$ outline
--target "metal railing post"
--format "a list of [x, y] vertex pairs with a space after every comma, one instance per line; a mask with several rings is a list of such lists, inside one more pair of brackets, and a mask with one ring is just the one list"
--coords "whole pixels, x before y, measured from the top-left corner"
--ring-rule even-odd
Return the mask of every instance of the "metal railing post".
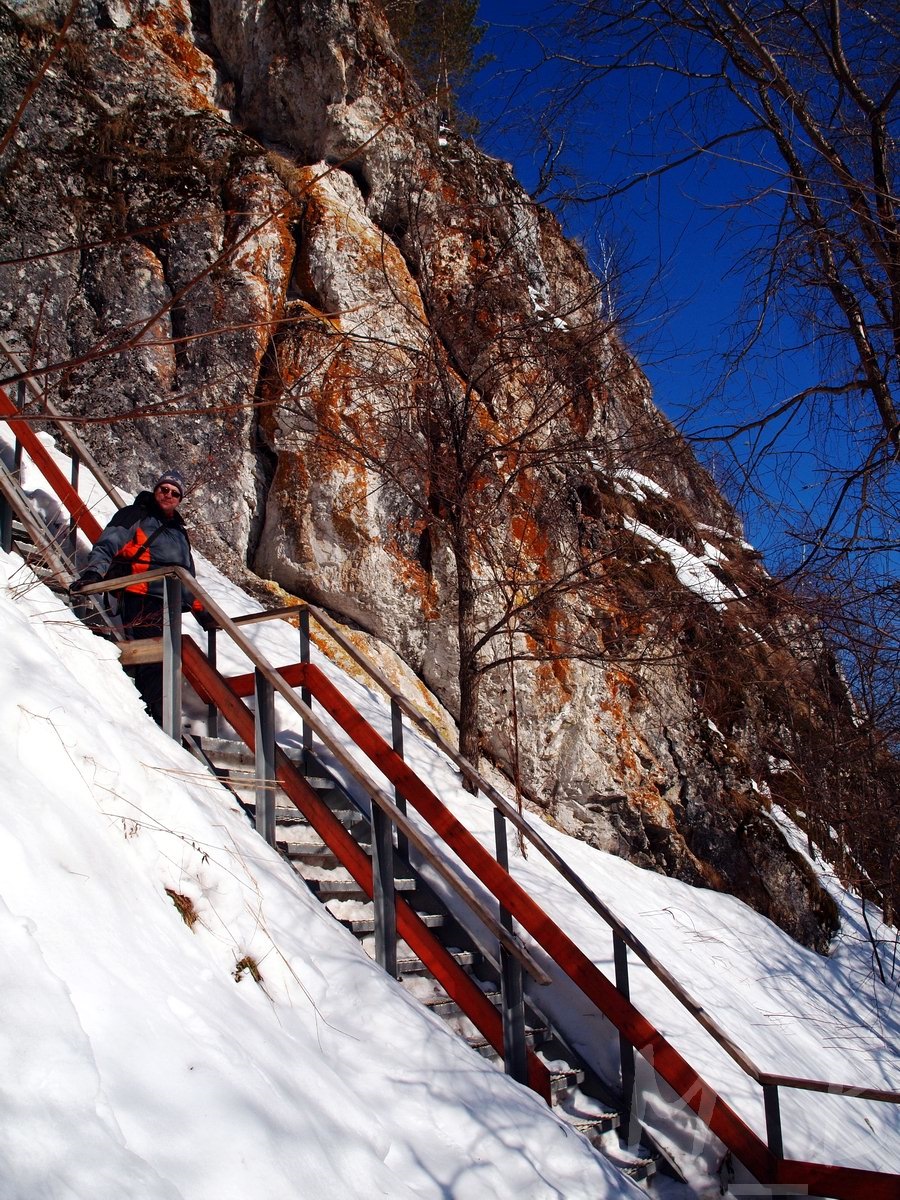
[[[371, 803], [371, 817], [373, 892], [375, 915], [375, 940], [376, 960], [389, 975], [397, 978], [397, 947], [394, 836], [393, 823], [378, 805]], [[392, 747], [403, 758], [402, 715], [392, 700]], [[398, 832], [397, 839], [399, 854], [408, 855], [408, 845], [406, 837]], [[394, 797], [398, 808], [406, 815], [406, 800], [395, 786]]]
[[[501, 944], [500, 949], [501, 981], [501, 999], [505, 1073], [520, 1083], [528, 1084], [527, 1046], [525, 1024], [524, 983], [521, 963], [516, 959]], [[496, 856], [498, 864], [508, 872], [508, 850], [506, 820], [502, 813], [494, 809], [494, 820]], [[510, 934], [514, 933], [513, 920], [509, 911], [501, 904], [499, 908], [499, 922]]]
[[[780, 1107], [779, 1091], [777, 1084], [762, 1083], [766, 1124], [767, 1144], [774, 1157], [778, 1160], [784, 1159], [783, 1136]], [[780, 1192], [776, 1186], [771, 1195], [770, 1200], [788, 1200], [787, 1196]]]
[[[392, 747], [401, 759], [404, 757], [403, 721], [402, 711], [394, 698], [391, 698], [391, 713]], [[398, 831], [397, 838], [397, 850], [403, 857], [408, 858], [409, 849], [407, 837]], [[407, 815], [407, 804], [406, 799], [395, 786], [394, 791], [395, 803], [403, 814]]]
[[163, 612], [163, 660], [162, 664], [163, 682], [163, 729], [176, 741], [181, 741], [182, 695], [182, 663], [181, 642], [182, 588], [180, 580], [174, 576], [168, 576], [164, 579]]
[[5, 553], [11, 553], [12, 545], [13, 511], [12, 506], [4, 493], [0, 497], [0, 548]]
[[[310, 616], [308, 608], [304, 605], [299, 612], [298, 625], [300, 637], [300, 662], [309, 665], [311, 652], [310, 637]], [[308, 772], [309, 767], [308, 760], [313, 744], [313, 732], [305, 716], [302, 720], [302, 743], [304, 754], [304, 771]], [[303, 687], [301, 691], [301, 700], [306, 707], [310, 708], [312, 704], [312, 696], [309, 688]]]
[[276, 841], [275, 826], [275, 745], [274, 690], [260, 669], [255, 668], [255, 827], [268, 843], [274, 847]]
[[12, 509], [5, 496], [0, 496], [0, 546], [4, 553], [10, 553], [12, 549]]
[[[0, 499], [0, 547], [6, 553], [10, 553], [12, 549], [12, 535], [13, 513], [12, 507], [4, 495]], [[15, 433], [15, 425], [10, 425], [14, 436], [14, 461], [13, 470], [17, 480], [21, 481], [22, 446], [18, 437]], [[21, 409], [22, 403], [22, 390], [24, 386], [21, 382], [17, 391], [17, 407]]]
[[[211, 738], [217, 738], [219, 734], [219, 712], [217, 706], [210, 700], [207, 706], [207, 736]], [[213, 670], [217, 670], [217, 627], [214, 627], [207, 632], [207, 658]]]
[[[14, 470], [20, 483], [22, 482], [21, 474], [24, 450], [23, 444], [18, 436], [15, 437], [14, 458]], [[16, 406], [20, 412], [23, 411], [26, 400], [26, 385], [24, 380], [20, 380], [17, 385], [16, 400]]]
[[783, 1158], [784, 1152], [778, 1086], [773, 1084], [763, 1084], [763, 1091], [768, 1147], [776, 1158]]
[[[70, 514], [66, 542], [67, 550], [74, 563], [77, 547], [77, 526], [74, 516]], [[70, 461], [71, 465], [70, 480], [73, 489], [77, 494], [80, 474], [80, 460], [76, 454], [72, 454]]]
[[372, 801], [371, 808], [371, 822], [373, 889], [376, 961], [393, 978], [397, 978], [397, 948], [396, 899], [394, 883], [394, 858], [392, 822], [379, 806]]
[[[635, 1112], [635, 1049], [626, 1038], [619, 1034], [619, 1047], [623, 1100], [623, 1127], [627, 1146], [635, 1145], [640, 1139], [640, 1131]], [[627, 956], [628, 948], [624, 941], [614, 931], [613, 939], [615, 977], [617, 989], [626, 1000], [630, 1000], [630, 987]]]

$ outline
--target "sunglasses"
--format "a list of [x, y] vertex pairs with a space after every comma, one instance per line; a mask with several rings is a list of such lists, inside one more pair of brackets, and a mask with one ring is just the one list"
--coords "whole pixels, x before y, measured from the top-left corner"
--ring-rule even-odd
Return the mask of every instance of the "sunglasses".
[[162, 495], [172, 495], [180, 500], [182, 497], [182, 493], [176, 488], [171, 487], [167, 485], [161, 485], [155, 490]]

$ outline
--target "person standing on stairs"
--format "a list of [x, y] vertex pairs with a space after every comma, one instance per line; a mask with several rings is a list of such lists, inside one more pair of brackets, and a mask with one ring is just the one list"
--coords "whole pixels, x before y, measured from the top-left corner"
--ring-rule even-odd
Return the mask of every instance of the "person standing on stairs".
[[[79, 577], [71, 584], [70, 593], [76, 595], [86, 586], [106, 578], [133, 576], [164, 566], [180, 566], [195, 576], [196, 571], [185, 523], [178, 509], [186, 489], [182, 473], [174, 469], [163, 472], [150, 491], [142, 491], [133, 503], [119, 510], [106, 526], [94, 546]], [[162, 636], [164, 581], [143, 582], [139, 580], [119, 593], [121, 601], [120, 615], [126, 636], [133, 639], [147, 639]], [[151, 716], [162, 725], [163, 675], [161, 663], [148, 663], [135, 667], [135, 683]], [[197, 599], [185, 604], [205, 630], [214, 623]]]

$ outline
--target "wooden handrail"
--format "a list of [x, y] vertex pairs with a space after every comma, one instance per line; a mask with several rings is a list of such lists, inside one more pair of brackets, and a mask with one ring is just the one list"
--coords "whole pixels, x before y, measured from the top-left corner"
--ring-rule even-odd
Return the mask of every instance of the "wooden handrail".
[[846, 1097], [887, 1103], [900, 1104], [900, 1090], [877, 1089], [777, 1074], [762, 1073], [759, 1081], [762, 1085], [788, 1088]]
[[[119, 509], [126, 503], [117, 489], [86, 446], [76, 434], [69, 423], [55, 407], [50, 399], [36, 384], [33, 378], [26, 376], [25, 385], [44, 410], [40, 417], [45, 417], [56, 425], [66, 442], [75, 453], [77, 458], [91, 473]], [[4, 337], [0, 334], [0, 348], [16, 371], [25, 374], [26, 368], [16, 352], [11, 349]], [[16, 424], [24, 424], [25, 420], [20, 419]], [[29, 416], [27, 420], [29, 424], [34, 418]]]
[[[16, 430], [16, 436], [67, 510], [76, 525], [92, 543], [96, 541], [102, 530], [100, 524], [56, 464], [48, 450], [42, 445], [34, 430], [26, 423]], [[4, 390], [0, 387], [0, 417], [9, 419], [18, 416], [19, 410]]]

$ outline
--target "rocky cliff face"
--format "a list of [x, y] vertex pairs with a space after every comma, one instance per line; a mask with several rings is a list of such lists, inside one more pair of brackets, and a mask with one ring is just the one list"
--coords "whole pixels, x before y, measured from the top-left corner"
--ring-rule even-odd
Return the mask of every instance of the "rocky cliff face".
[[410, 82], [373, 0], [270, 0], [255, 6], [236, 0], [82, 0], [63, 39], [56, 36], [66, 12], [51, 0], [0, 7], [2, 125], [12, 133], [3, 150], [0, 331], [34, 365], [59, 405], [82, 418], [96, 453], [134, 489], [171, 463], [197, 480], [188, 505], [200, 545], [244, 580], [312, 599], [390, 643], [463, 721], [465, 736], [512, 776], [516, 761], [523, 793], [567, 829], [648, 866], [740, 895], [806, 943], [824, 949], [834, 928], [834, 910], [770, 816], [770, 796], [809, 811], [813, 759], [828, 778], [828, 730], [851, 728], [851, 713], [816, 635], [794, 617], [743, 540], [735, 515], [651, 400], [647, 383], [619, 340], [601, 285], [553, 219], [520, 189], [508, 168], [442, 128]]

